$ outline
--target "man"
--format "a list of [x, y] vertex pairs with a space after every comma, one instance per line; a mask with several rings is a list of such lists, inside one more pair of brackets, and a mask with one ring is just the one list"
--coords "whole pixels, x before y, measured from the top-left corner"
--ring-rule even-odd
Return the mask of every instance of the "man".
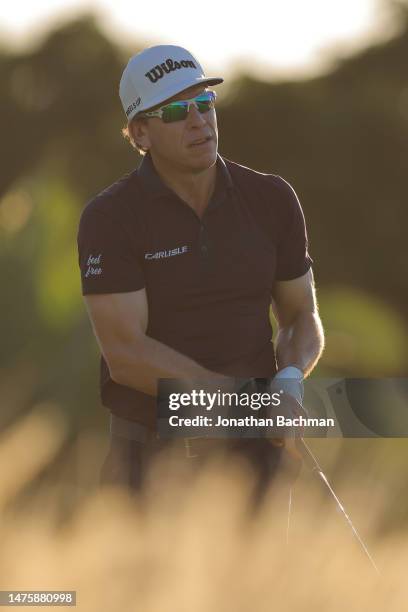
[[[144, 460], [157, 443], [155, 435], [157, 385], [160, 378], [180, 378], [192, 387], [202, 379], [211, 379], [226, 389], [232, 377], [255, 378], [269, 381], [276, 375], [301, 381], [313, 369], [323, 349], [323, 335], [317, 309], [303, 213], [293, 188], [279, 176], [261, 174], [220, 157], [214, 95], [208, 88], [223, 82], [222, 78], [206, 77], [199, 63], [185, 48], [163, 45], [147, 49], [130, 59], [120, 82], [120, 96], [128, 121], [127, 132], [131, 142], [144, 156], [140, 167], [98, 195], [82, 212], [78, 237], [83, 293], [101, 353], [101, 401], [112, 411], [111, 447], [103, 472], [104, 481], [121, 482], [137, 490], [145, 473]], [[264, 490], [282, 451], [266, 440], [243, 440], [235, 446], [253, 461]], [[275, 352], [269, 315], [271, 303], [279, 325]]]

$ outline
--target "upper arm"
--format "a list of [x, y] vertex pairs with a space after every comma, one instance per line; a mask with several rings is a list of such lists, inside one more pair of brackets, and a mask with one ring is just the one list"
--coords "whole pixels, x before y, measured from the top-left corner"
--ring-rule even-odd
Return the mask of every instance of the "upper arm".
[[306, 312], [316, 312], [317, 308], [314, 287], [313, 273], [311, 268], [312, 260], [308, 251], [308, 240], [305, 220], [299, 200], [292, 186], [280, 177], [274, 176], [273, 181], [280, 194], [280, 218], [277, 251], [277, 262], [275, 274], [275, 282], [272, 294], [272, 309], [280, 327], [286, 327], [291, 325], [299, 314]]
[[[108, 199], [97, 198], [86, 206], [81, 215], [77, 237], [79, 261], [83, 295], [92, 295], [123, 294], [137, 291], [145, 287], [143, 267], [142, 251], [138, 234], [139, 228], [133, 226], [131, 220], [119, 206], [120, 202], [112, 202]], [[105, 210], [110, 203], [109, 213]]]
[[279, 203], [277, 223], [278, 232], [277, 239], [277, 258], [275, 276], [278, 281], [287, 281], [296, 280], [304, 275], [313, 263], [308, 251], [308, 239], [305, 218], [298, 198], [292, 186], [280, 177], [274, 175], [274, 186], [278, 189], [279, 197], [278, 201]]
[[148, 305], [145, 288], [137, 291], [122, 293], [84, 295], [85, 303], [91, 320], [94, 332], [101, 350], [110, 368], [114, 367], [117, 356], [123, 352], [123, 347], [128, 346], [137, 347], [137, 342], [144, 338], [148, 323]]
[[274, 287], [272, 298], [272, 308], [280, 327], [285, 327], [292, 324], [298, 315], [305, 312], [310, 312], [315, 313], [317, 309], [312, 269], [310, 268], [304, 275], [291, 280], [281, 281], [276, 281]]
[[147, 327], [148, 311], [144, 277], [137, 228], [133, 228], [120, 201], [106, 196], [96, 198], [82, 212], [78, 233], [78, 241], [79, 263], [81, 272], [82, 290], [85, 302], [99, 346], [110, 368], [114, 367], [128, 348], [137, 349], [137, 342], [144, 337]]

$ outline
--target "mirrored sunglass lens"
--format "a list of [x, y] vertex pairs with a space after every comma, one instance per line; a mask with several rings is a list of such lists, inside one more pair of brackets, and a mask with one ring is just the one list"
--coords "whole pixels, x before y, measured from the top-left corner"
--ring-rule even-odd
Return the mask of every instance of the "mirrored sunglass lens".
[[214, 105], [214, 99], [213, 95], [209, 92], [208, 93], [200, 95], [195, 99], [199, 112], [202, 113], [208, 112]]
[[212, 105], [211, 101], [205, 100], [207, 101], [197, 101], [197, 107], [200, 113], [204, 113], [209, 111], [212, 107]]
[[181, 120], [186, 118], [187, 114], [187, 102], [175, 102], [163, 108], [163, 113], [162, 118], [165, 123], [168, 123]]

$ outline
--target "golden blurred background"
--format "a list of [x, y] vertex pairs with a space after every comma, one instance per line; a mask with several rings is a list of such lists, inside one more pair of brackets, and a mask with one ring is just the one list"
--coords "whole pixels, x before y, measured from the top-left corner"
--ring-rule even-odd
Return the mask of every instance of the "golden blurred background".
[[[149, 579], [164, 586], [156, 601], [147, 592], [142, 611], [246, 610], [248, 593], [259, 593], [256, 611], [276, 609], [270, 603], [279, 600], [280, 610], [294, 609], [304, 593], [310, 610], [344, 610], [332, 597], [332, 587], [358, 593], [358, 576], [346, 559], [341, 567], [336, 555], [343, 555], [334, 520], [323, 521], [326, 506], [305, 475], [299, 485], [302, 510], [299, 523], [297, 557], [292, 576], [303, 575], [304, 564], [320, 578], [321, 593], [313, 582], [300, 582], [296, 591], [273, 558], [273, 521], [266, 514], [254, 540], [255, 559], [249, 568], [246, 535], [232, 536], [239, 516], [228, 519], [232, 503], [221, 504], [219, 521], [227, 528], [222, 570], [215, 580], [214, 554], [205, 541], [212, 536], [212, 508], [206, 508], [206, 495], [196, 494], [204, 502], [196, 518], [190, 515], [179, 546], [168, 516], [127, 514], [127, 500], [119, 511], [110, 498], [93, 500], [99, 467], [107, 446], [107, 412], [100, 406], [98, 394], [98, 352], [82, 302], [76, 250], [76, 234], [80, 211], [90, 198], [140, 162], [120, 134], [124, 122], [117, 92], [120, 75], [128, 57], [147, 45], [166, 42], [185, 44], [215, 73], [220, 66], [229, 78], [219, 91], [220, 152], [228, 158], [261, 171], [280, 174], [296, 188], [306, 215], [321, 312], [328, 345], [315, 374], [330, 377], [407, 377], [408, 333], [408, 214], [406, 185], [408, 150], [408, 10], [405, 3], [376, 3], [381, 19], [362, 28], [365, 3], [343, 3], [349, 21], [313, 2], [289, 19], [274, 48], [261, 22], [272, 21], [274, 34], [280, 29], [277, 3], [253, 5], [251, 14], [237, 14], [235, 28], [228, 24], [225, 8], [218, 18], [214, 2], [199, 8], [204, 17], [198, 26], [194, 7], [151, 6], [129, 12], [129, 3], [117, 3], [128, 30], [121, 38], [112, 4], [112, 28], [108, 28], [109, 6], [101, 19], [82, 12], [84, 3], [76, 2], [55, 22], [34, 22], [35, 2], [28, 12], [32, 20], [14, 38], [6, 26], [0, 53], [1, 87], [0, 270], [3, 285], [0, 316], [1, 460], [0, 495], [4, 518], [1, 529], [5, 543], [0, 554], [2, 588], [52, 588], [64, 574], [71, 586], [87, 583], [89, 602], [83, 610], [132, 610], [138, 607], [103, 605], [106, 583], [112, 580], [111, 596], [133, 592], [132, 579], [143, 585], [148, 566], [153, 569]], [[402, 577], [408, 502], [406, 479], [407, 441], [396, 440], [323, 440], [312, 443], [362, 526], [378, 543], [379, 554], [399, 585]], [[373, 588], [356, 610], [404, 609], [400, 590], [383, 586]], [[349, 47], [326, 28], [337, 20], [345, 32], [353, 32]], [[52, 526], [77, 509], [78, 516], [65, 533]], [[142, 29], [143, 20], [156, 10], [157, 31]], [[326, 37], [319, 39], [315, 21], [325, 15]], [[203, 558], [182, 577], [187, 562], [196, 557], [201, 545]], [[227, 485], [209, 477], [206, 486], [221, 490]], [[153, 527], [140, 527], [155, 520], [163, 539], [160, 543]], [[227, 585], [231, 598], [221, 600], [221, 587]], [[258, 57], [253, 34], [260, 25]], [[221, 61], [222, 48], [237, 48]], [[313, 523], [317, 501], [321, 523]], [[129, 553], [128, 526], [135, 540]], [[130, 36], [133, 22], [140, 39]], [[212, 37], [218, 37], [221, 45], [214, 50]], [[204, 598], [203, 583], [213, 585]], [[38, 3], [39, 20], [46, 5]], [[184, 26], [184, 40], [175, 39]]]

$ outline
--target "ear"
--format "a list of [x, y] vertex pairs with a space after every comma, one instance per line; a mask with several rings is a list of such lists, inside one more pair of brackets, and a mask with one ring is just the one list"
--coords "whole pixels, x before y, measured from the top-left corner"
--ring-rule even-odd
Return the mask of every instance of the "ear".
[[147, 152], [150, 148], [151, 145], [149, 136], [148, 123], [146, 118], [139, 118], [135, 117], [130, 123], [128, 128], [131, 136], [133, 140], [139, 147]]

